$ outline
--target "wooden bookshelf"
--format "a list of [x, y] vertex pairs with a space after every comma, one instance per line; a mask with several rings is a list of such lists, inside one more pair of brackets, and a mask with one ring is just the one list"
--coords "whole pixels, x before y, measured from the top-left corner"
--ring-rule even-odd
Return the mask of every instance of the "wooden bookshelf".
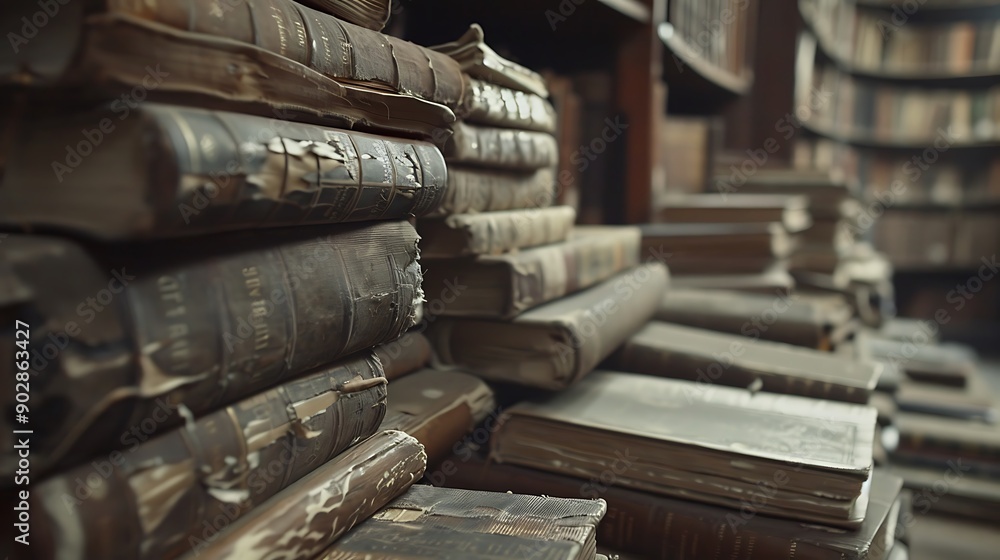
[[[749, 91], [753, 80], [752, 71], [748, 70], [742, 74], [738, 74], [713, 64], [698, 54], [675, 30], [670, 23], [661, 23], [658, 28], [658, 35], [669, 51], [668, 57], [671, 55], [676, 56], [680, 63], [694, 72], [704, 83], [690, 85], [693, 89], [706, 91], [719, 90], [734, 95], [745, 95]], [[676, 72], [676, 76], [688, 77], [682, 69]], [[667, 66], [672, 63], [668, 59]]]

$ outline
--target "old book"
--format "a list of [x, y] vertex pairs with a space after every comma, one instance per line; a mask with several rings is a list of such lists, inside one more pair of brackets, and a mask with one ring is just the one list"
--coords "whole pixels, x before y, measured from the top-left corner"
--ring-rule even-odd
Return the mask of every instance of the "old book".
[[[113, 105], [92, 113], [32, 122], [13, 151], [0, 190], [0, 221], [8, 225], [70, 229], [106, 239], [141, 238], [190, 235], [225, 230], [324, 223], [394, 219], [430, 213], [439, 205], [446, 187], [447, 171], [441, 154], [433, 145], [238, 114], [147, 103], [134, 111], [129, 119], [113, 125]], [[105, 122], [116, 128], [101, 141], [101, 131], [87, 156], [65, 157], [68, 165], [52, 160], [52, 144], [66, 145], [73, 154], [83, 128]], [[115, 212], [108, 212], [108, 200], [114, 200]]]
[[898, 444], [891, 452], [894, 460], [932, 467], [947, 467], [949, 462], [967, 465], [974, 473], [994, 477], [1000, 475], [1000, 426], [980, 422], [910, 413], [897, 413], [894, 418], [894, 424], [898, 432]]
[[[115, 99], [116, 118], [126, 118], [139, 102], [156, 101], [309, 122], [338, 128], [363, 129], [398, 136], [444, 139], [456, 116], [448, 107], [375, 84], [336, 79], [269, 50], [220, 35], [190, 32], [120, 13], [91, 15], [79, 31], [81, 38], [77, 43], [67, 42], [65, 36], [46, 38], [51, 26], [40, 29], [41, 38], [0, 55], [0, 82], [18, 86], [16, 93], [32, 100], [23, 112], [28, 120], [50, 116], [56, 106], [56, 113]], [[72, 65], [54, 75], [46, 74], [65, 62], [51, 59], [63, 45], [68, 50], [62, 56], [75, 56]], [[89, 136], [75, 139], [71, 146], [86, 138], [95, 144], [108, 131], [99, 129], [96, 121], [88, 126]], [[72, 15], [64, 14], [58, 21], [71, 24]], [[70, 90], [75, 103], [64, 102]], [[268, 76], [267, 80], [251, 79], [247, 76]]]
[[972, 420], [977, 420], [992, 423], [998, 420], [996, 401], [988, 384], [979, 377], [970, 379], [967, 387], [951, 387], [943, 385], [905, 380], [900, 386], [895, 394], [897, 405], [901, 411], [912, 412]]
[[423, 475], [426, 467], [426, 457], [420, 444], [410, 436], [398, 431], [384, 431], [347, 450], [275, 496], [249, 514], [217, 534], [202, 535], [191, 556], [208, 560], [243, 560], [250, 558], [297, 560], [311, 560], [319, 555], [339, 538], [402, 494]]
[[880, 370], [878, 365], [860, 362], [823, 352], [760, 340], [747, 339], [744, 335], [720, 333], [657, 321], [652, 321], [628, 340], [614, 355], [610, 363], [617, 370], [694, 381], [703, 384], [716, 384], [769, 392], [864, 404], [868, 403], [871, 392], [875, 387]]
[[854, 311], [843, 299], [827, 298], [808, 298], [799, 294], [781, 295], [772, 293], [768, 295], [720, 290], [675, 287], [667, 292], [658, 306], [655, 316], [660, 321], [737, 335], [817, 349], [829, 349], [844, 339], [844, 326], [850, 322]]
[[[301, 228], [165, 243], [88, 249], [61, 239], [13, 235], [0, 242], [0, 283], [17, 289], [0, 291], [2, 308], [33, 316], [31, 334], [32, 403], [40, 411], [51, 410], [32, 441], [32, 467], [41, 473], [74, 450], [90, 455], [125, 440], [128, 431], [141, 428], [146, 437], [180, 419], [176, 409], [181, 404], [196, 415], [213, 410], [350, 354], [397, 338], [414, 324], [416, 306], [422, 297], [415, 231], [407, 222], [386, 222], [318, 229]], [[3, 454], [3, 472], [12, 472], [17, 459], [13, 451]], [[14, 393], [3, 393], [1, 406], [14, 406]], [[14, 360], [9, 360], [2, 372], [13, 377]]]
[[457, 166], [449, 164], [447, 186], [439, 209], [430, 215], [437, 216], [478, 212], [491, 212], [520, 209], [544, 208], [552, 205], [556, 192], [555, 170], [550, 168], [519, 172], [509, 171], [498, 171]]
[[451, 558], [475, 559], [518, 558], [542, 558], [556, 560], [591, 560], [595, 557], [597, 526], [608, 508], [603, 500], [568, 499], [494, 492], [484, 492], [415, 485], [408, 492], [356, 527], [319, 557], [325, 560]]
[[379, 32], [385, 25], [389, 18], [392, 8], [392, 0], [304, 0], [302, 3], [351, 23]]
[[500, 86], [470, 77], [462, 105], [456, 109], [456, 116], [466, 122], [495, 127], [519, 129], [550, 133], [556, 133], [556, 112], [552, 105], [544, 98], [538, 95]]
[[425, 260], [424, 291], [430, 295], [444, 293], [451, 285], [455, 293], [449, 298], [441, 298], [442, 304], [430, 312], [438, 315], [460, 317], [501, 318], [509, 319], [535, 307], [594, 285], [620, 272], [638, 266], [640, 237], [638, 229], [633, 227], [589, 226], [574, 229], [568, 241], [501, 255], [486, 255], [473, 258], [432, 260]]
[[784, 262], [779, 262], [760, 273], [728, 273], [675, 275], [671, 286], [682, 289], [721, 290], [748, 293], [783, 296], [790, 294], [794, 291], [797, 282], [788, 271]]
[[770, 259], [780, 259], [789, 256], [795, 247], [795, 239], [789, 235], [779, 223], [678, 223], [676, 224], [644, 224], [639, 226], [642, 230], [644, 253], [654, 251], [669, 255], [668, 265], [683, 258], [730, 257], [743, 258], [752, 257], [764, 257]]
[[438, 318], [426, 332], [441, 363], [460, 366], [466, 371], [490, 380], [550, 389], [562, 389], [584, 377], [616, 348], [650, 319], [656, 304], [666, 289], [669, 275], [662, 264], [646, 264], [615, 276], [589, 289], [530, 310], [509, 321], [450, 318]]
[[441, 371], [430, 369], [424, 369], [393, 382], [385, 416], [380, 429], [402, 431], [414, 437], [423, 445], [430, 464], [435, 464], [450, 453], [454, 445], [496, 408], [493, 392], [480, 378], [457, 371]]
[[497, 255], [517, 249], [522, 249], [567, 241], [576, 218], [576, 212], [569, 205], [556, 207], [450, 215], [442, 219], [424, 219], [417, 222], [417, 230], [421, 237], [420, 245], [421, 255], [424, 259], [457, 257], [476, 255]]
[[759, 170], [738, 187], [738, 192], [746, 194], [764, 194], [803, 195], [809, 198], [809, 210], [814, 220], [828, 217], [839, 218], [859, 210], [859, 204], [854, 200], [859, 194], [859, 185], [839, 177], [834, 177], [830, 172], [813, 170]]
[[[100, 0], [86, 6], [75, 6], [60, 14], [58, 27], [48, 26], [41, 30], [38, 41], [29, 41], [14, 53], [4, 52], [0, 64], [3, 76], [12, 76], [17, 83], [57, 84], [80, 83], [93, 77], [76, 64], [82, 47], [84, 55], [89, 40], [101, 40], [88, 34], [88, 25], [95, 21], [124, 20], [144, 20], [182, 31], [191, 32], [251, 45], [279, 55], [330, 78], [352, 83], [371, 83], [398, 93], [411, 95], [453, 108], [459, 105], [465, 90], [465, 77], [458, 63], [447, 55], [346, 22], [288, 0], [237, 0], [194, 2], [173, 0], [151, 4], [129, 0]], [[12, 30], [23, 16], [31, 17], [31, 10], [4, 10], [5, 21]], [[87, 40], [76, 42], [81, 35]]]
[[370, 352], [360, 357], [323, 369], [194, 420], [189, 417], [187, 426], [146, 441], [134, 434], [126, 444], [132, 447], [49, 478], [32, 492], [34, 529], [43, 537], [33, 544], [45, 548], [42, 557], [55, 557], [56, 551], [73, 550], [87, 558], [174, 558], [197, 547], [198, 540], [209, 538], [203, 532], [219, 516], [231, 522], [258, 507], [285, 487], [318, 468], [351, 445], [375, 433], [385, 414], [386, 383], [378, 362]]
[[788, 232], [799, 232], [809, 230], [812, 222], [808, 209], [808, 198], [800, 196], [732, 194], [724, 196], [714, 194], [703, 194], [666, 195], [661, 200], [662, 204], [657, 211], [658, 218], [667, 223], [780, 223]]
[[429, 341], [415, 328], [398, 339], [373, 348], [382, 365], [386, 379], [390, 381], [417, 371], [430, 362], [432, 352]]
[[[888, 467], [892, 473], [903, 478], [905, 487], [911, 490], [913, 495], [912, 504], [913, 512], [919, 519], [929, 513], [959, 517], [965, 520], [988, 523], [995, 527], [1000, 521], [1000, 484], [996, 476], [986, 477], [973, 474], [970, 468], [961, 461], [952, 461], [944, 465], [931, 467], [911, 465], [894, 462]], [[919, 525], [912, 530], [911, 542], [916, 543], [919, 535]], [[944, 483], [946, 490], [941, 490]]]
[[908, 335], [904, 335], [901, 340], [887, 339], [878, 334], [865, 333], [857, 337], [855, 343], [858, 347], [859, 351], [878, 359], [898, 362], [908, 377], [916, 381], [963, 388], [978, 371], [975, 352], [964, 346], [952, 344], [940, 345], [933, 342], [926, 333], [927, 328], [914, 328]]
[[503, 170], [528, 171], [544, 168], [552, 168], [558, 164], [558, 149], [555, 137], [549, 133], [472, 125], [459, 121], [454, 124], [454, 134], [446, 140], [442, 150], [449, 164], [483, 167]]
[[845, 531], [757, 514], [756, 507], [748, 498], [740, 510], [655, 495], [605, 483], [597, 478], [588, 480], [511, 465], [485, 461], [473, 453], [464, 450], [452, 460], [456, 471], [445, 480], [449, 487], [501, 492], [529, 493], [560, 497], [602, 498], [608, 503], [608, 510], [598, 528], [597, 537], [602, 549], [606, 547], [634, 555], [638, 558], [738, 558], [742, 560], [884, 560], [896, 531], [902, 479], [878, 468], [873, 471], [869, 509], [859, 531]]
[[997, 530], [995, 521], [965, 517], [956, 517], [944, 512], [935, 511], [913, 518], [913, 538], [909, 546], [912, 550], [912, 559], [917, 560], [924, 558], [933, 559], [960, 558], [966, 560], [994, 560], [1000, 547], [1000, 534]]
[[549, 96], [545, 81], [542, 76], [527, 68], [502, 57], [486, 44], [482, 28], [474, 22], [465, 34], [455, 41], [430, 47], [455, 59], [467, 73], [486, 82], [534, 94], [544, 98]]
[[[864, 519], [868, 503], [876, 412], [868, 406], [765, 393], [627, 373], [596, 371], [564, 391], [521, 403], [505, 410], [491, 441], [491, 458], [496, 461], [597, 480], [606, 472], [616, 473], [614, 484], [656, 494], [739, 509], [750, 498], [760, 514], [857, 529]], [[628, 450], [627, 461], [607, 451], [616, 449]]]

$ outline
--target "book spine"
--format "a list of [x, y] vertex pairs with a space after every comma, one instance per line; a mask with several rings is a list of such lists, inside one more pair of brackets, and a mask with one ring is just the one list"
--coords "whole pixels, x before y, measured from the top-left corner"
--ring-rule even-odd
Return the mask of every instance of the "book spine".
[[339, 18], [354, 24], [376, 31], [382, 31], [391, 14], [392, 4], [391, 0], [371, 0], [367, 1], [337, 0], [304, 0], [302, 3], [322, 11], [326, 11]]
[[370, 517], [408, 489], [413, 483], [421, 478], [426, 468], [426, 456], [421, 445], [412, 437], [397, 431], [384, 431], [353, 447], [273, 498], [260, 508], [197, 550], [197, 557], [209, 560], [243, 560], [250, 557], [308, 560], [325, 556], [325, 550], [357, 524]]
[[456, 116], [469, 123], [506, 128], [511, 128], [550, 133], [555, 133], [557, 116], [554, 107], [545, 99], [538, 95], [519, 91], [475, 79], [469, 79], [462, 107], [456, 110]]
[[386, 383], [378, 361], [371, 352], [277, 387], [188, 423], [185, 427], [144, 442], [136, 440], [131, 447], [47, 480], [33, 493], [40, 531], [50, 552], [73, 548], [86, 558], [171, 558], [197, 547], [198, 541], [211, 538], [221, 524], [228, 525], [300, 478], [313, 471], [352, 444], [375, 433], [385, 414]]
[[524, 173], [504, 172], [457, 167], [448, 165], [447, 188], [439, 209], [429, 215], [437, 216], [475, 212], [490, 212], [519, 209], [542, 208], [548, 207], [552, 204], [555, 194], [555, 168], [546, 168]]
[[[421, 236], [421, 254], [426, 258], [448, 258], [471, 255], [497, 255], [514, 250], [557, 243], [567, 240], [572, 229], [576, 214], [572, 207], [563, 206], [547, 209], [535, 209], [519, 211], [492, 212], [456, 215], [440, 220], [420, 220], [416, 226]], [[448, 243], [447, 238], [458, 238], [457, 243]]]
[[223, 37], [250, 44], [286, 57], [332, 78], [375, 82], [392, 87], [397, 92], [410, 94], [454, 108], [460, 104], [465, 88], [465, 79], [457, 62], [444, 54], [361, 27], [287, 0], [163, 0], [153, 3], [136, 0], [104, 0], [108, 11], [150, 20], [182, 30]]
[[558, 166], [558, 150], [555, 137], [547, 133], [476, 126], [457, 121], [454, 128], [454, 133], [446, 142], [443, 150], [448, 163], [504, 169], [528, 171]]
[[421, 368], [430, 362], [432, 350], [429, 342], [421, 333], [410, 331], [397, 340], [383, 344], [374, 349], [382, 365], [386, 379], [390, 381], [407, 375]]
[[[157, 258], [127, 258], [127, 265], [113, 271], [110, 283], [105, 276], [66, 309], [51, 309], [39, 302], [41, 311], [73, 327], [55, 334], [70, 350], [37, 366], [41, 381], [32, 397], [40, 408], [57, 406], [61, 414], [51, 416], [45, 434], [35, 440], [33, 450], [39, 469], [73, 450], [106, 450], [116, 439], [126, 446], [129, 427], [144, 425], [152, 414], [165, 417], [143, 429], [145, 437], [178, 419], [175, 408], [181, 404], [195, 413], [211, 410], [349, 354], [400, 337], [413, 323], [421, 296], [415, 232], [407, 222], [386, 222], [329, 231], [330, 235], [319, 238], [287, 233], [284, 242], [265, 245], [261, 236], [246, 236], [222, 247], [266, 245], [254, 251], [220, 251], [196, 261], [169, 267], [157, 266]], [[55, 264], [39, 271], [25, 271], [24, 284], [44, 288], [38, 301], [61, 289], [78, 270]], [[66, 279], [63, 283], [44, 278], [43, 273]], [[114, 319], [121, 322], [105, 328]]]

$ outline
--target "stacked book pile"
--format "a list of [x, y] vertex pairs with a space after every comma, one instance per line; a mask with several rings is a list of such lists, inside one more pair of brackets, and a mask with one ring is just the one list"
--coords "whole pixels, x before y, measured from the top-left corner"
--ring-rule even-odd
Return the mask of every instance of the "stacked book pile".
[[[379, 33], [391, 10], [388, 1], [311, 0], [308, 7], [286, 0], [233, 0], [225, 2], [74, 4], [26, 44], [0, 55], [0, 86], [21, 110], [12, 124], [0, 192], [0, 225], [15, 232], [0, 238], [0, 306], [10, 321], [4, 328], [7, 376], [22, 381], [31, 405], [5, 391], [1, 405], [22, 416], [6, 415], [0, 469], [31, 514], [14, 546], [34, 558], [356, 558], [385, 546], [385, 531], [426, 544], [406, 552], [438, 559], [442, 524], [461, 534], [466, 558], [508, 547], [512, 558], [528, 547], [586, 560], [594, 558], [596, 526], [605, 512], [605, 502], [409, 488], [425, 474], [428, 450], [411, 433], [439, 435], [436, 422], [413, 422], [424, 404], [453, 423], [444, 401], [387, 404], [388, 382], [427, 365], [430, 346], [416, 332], [424, 293], [417, 232], [409, 221], [491, 192], [502, 198], [513, 187], [474, 171], [465, 183], [450, 176], [441, 150], [471, 165], [519, 165], [529, 191], [552, 193], [552, 177], [538, 179], [554, 161], [554, 141], [543, 133], [470, 132], [455, 114], [506, 112], [508, 90], [477, 98], [476, 90], [491, 88], [469, 68], [469, 56], [425, 48]], [[415, 386], [454, 388], [471, 426], [493, 407], [492, 392], [471, 376], [422, 382]], [[24, 470], [15, 429], [31, 441], [30, 488]], [[21, 21], [24, 6], [0, 8], [1, 21]], [[504, 534], [493, 534], [480, 509], [488, 504]], [[552, 117], [540, 96], [527, 102], [543, 119]], [[414, 389], [427, 401], [437, 398], [433, 391]], [[329, 548], [357, 524], [357, 533]]]

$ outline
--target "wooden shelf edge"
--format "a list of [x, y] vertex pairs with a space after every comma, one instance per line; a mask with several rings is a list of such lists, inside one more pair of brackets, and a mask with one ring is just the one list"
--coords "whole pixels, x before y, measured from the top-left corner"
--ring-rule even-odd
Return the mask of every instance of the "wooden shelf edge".
[[657, 34], [666, 47], [685, 65], [706, 81], [731, 94], [740, 96], [748, 93], [752, 85], [753, 75], [740, 76], [713, 64], [696, 54], [674, 30], [670, 23], [662, 23], [658, 25]]
[[[986, 8], [998, 6], [996, 0], [924, 0], [920, 5], [920, 10], [947, 11], [959, 11], [971, 9]], [[894, 5], [900, 4], [899, 0], [855, 0], [855, 4], [859, 7], [867, 8], [892, 9]]]
[[[863, 147], [886, 149], [913, 150], [922, 150], [933, 146], [937, 136], [905, 141], [883, 140], [876, 139], [860, 134], [843, 134], [831, 131], [813, 124], [807, 120], [802, 122], [803, 128], [817, 135], [833, 140], [847, 144]], [[980, 149], [1000, 147], [1000, 137], [989, 140], [967, 140], [957, 141], [949, 145], [947, 149]]]

